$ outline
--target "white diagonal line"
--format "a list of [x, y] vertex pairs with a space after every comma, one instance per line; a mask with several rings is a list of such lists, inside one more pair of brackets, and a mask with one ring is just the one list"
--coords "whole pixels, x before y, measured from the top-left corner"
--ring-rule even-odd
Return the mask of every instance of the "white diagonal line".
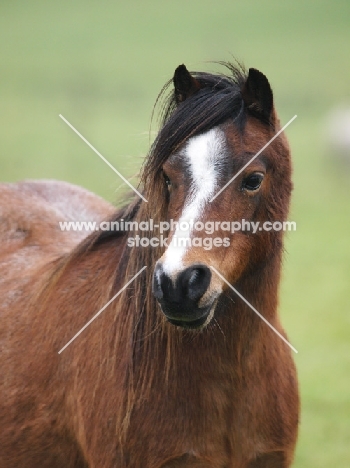
[[96, 149], [86, 138], [82, 136], [80, 132], [76, 130], [76, 128], [69, 122], [60, 114], [59, 113], [59, 117], [78, 135], [96, 154], [115, 172], [133, 191], [141, 198], [146, 202], [148, 202], [148, 200], [129, 182], [107, 159], [99, 153]]
[[138, 276], [148, 267], [144, 266], [138, 273], [134, 275], [132, 279], [127, 282], [121, 290], [116, 294], [97, 312], [79, 331], [71, 340], [67, 342], [65, 346], [58, 352], [58, 354], [62, 353], [87, 327], [113, 302], [136, 278]]
[[225, 190], [227, 186], [231, 184], [234, 179], [254, 160], [278, 137], [297, 117], [297, 115], [296, 115], [286, 124], [268, 141], [251, 159], [233, 176], [217, 193], [213, 196], [209, 202], [211, 203], [221, 192]]
[[210, 268], [234, 291], [258, 316], [280, 337], [295, 353], [299, 353], [298, 352], [279, 331], [268, 322], [263, 315], [258, 312], [232, 285], [212, 266]]

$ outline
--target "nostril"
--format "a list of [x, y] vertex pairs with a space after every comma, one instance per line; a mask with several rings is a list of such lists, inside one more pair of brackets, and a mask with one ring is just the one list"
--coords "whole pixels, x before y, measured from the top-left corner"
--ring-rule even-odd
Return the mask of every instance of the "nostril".
[[206, 291], [209, 286], [211, 277], [211, 271], [206, 266], [202, 265], [199, 265], [190, 267], [183, 272], [182, 276], [182, 286], [185, 296], [192, 301], [196, 301], [200, 299]]
[[199, 278], [200, 274], [199, 270], [198, 269], [194, 269], [196, 270], [193, 270], [190, 276], [188, 284], [190, 289], [193, 286], [191, 285], [195, 285], [195, 284]]

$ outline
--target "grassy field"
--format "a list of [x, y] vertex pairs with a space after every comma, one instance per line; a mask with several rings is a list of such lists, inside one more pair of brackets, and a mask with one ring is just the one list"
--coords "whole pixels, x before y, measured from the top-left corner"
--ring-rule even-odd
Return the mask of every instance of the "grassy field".
[[229, 60], [233, 56], [267, 74], [274, 90], [276, 104], [283, 124], [295, 114], [299, 116], [287, 131], [294, 158], [294, 175], [295, 191], [290, 219], [297, 221], [297, 232], [288, 234], [281, 297], [281, 314], [292, 344], [300, 351], [296, 357], [302, 397], [302, 413], [299, 442], [294, 466], [298, 468], [348, 468], [350, 464], [350, 320], [349, 293], [350, 271], [350, 196], [349, 171], [337, 163], [327, 144], [325, 124], [330, 109], [350, 98], [349, 22], [350, 5], [348, 1], [283, 2], [275, 0], [261, 1], [178, 1], [170, 4], [159, 0], [119, 2], [68, 1], [52, 2], [34, 0], [30, 2], [0, 2], [0, 41], [2, 45], [0, 68], [0, 174], [2, 182], [30, 178], [47, 178], [62, 179], [86, 187], [111, 201], [117, 201], [125, 190], [120, 180], [57, 116], [61, 113], [88, 138], [90, 142], [126, 176], [135, 176], [149, 145], [150, 117], [155, 98], [178, 64], [185, 63], [191, 69], [217, 70], [219, 66], [208, 63], [217, 60]]

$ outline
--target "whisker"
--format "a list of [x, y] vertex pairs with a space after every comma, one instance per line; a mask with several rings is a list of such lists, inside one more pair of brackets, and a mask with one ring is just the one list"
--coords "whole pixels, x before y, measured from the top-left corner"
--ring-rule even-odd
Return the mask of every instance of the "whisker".
[[214, 317], [213, 321], [214, 320], [217, 327], [218, 327], [222, 334], [225, 340], [226, 340], [226, 336], [221, 327], [219, 323], [215, 317]]
[[141, 338], [135, 341], [135, 343], [137, 343], [141, 342], [145, 340], [155, 333], [156, 332], [161, 328], [162, 324], [160, 321], [149, 333], [145, 335]]

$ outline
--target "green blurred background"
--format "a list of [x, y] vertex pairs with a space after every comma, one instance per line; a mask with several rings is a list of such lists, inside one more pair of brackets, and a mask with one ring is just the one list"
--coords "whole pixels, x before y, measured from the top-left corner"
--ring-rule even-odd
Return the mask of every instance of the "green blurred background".
[[295, 114], [299, 116], [287, 130], [294, 158], [294, 177], [295, 189], [290, 219], [297, 221], [297, 231], [287, 235], [281, 299], [281, 315], [291, 341], [300, 353], [295, 356], [299, 373], [302, 401], [300, 434], [294, 467], [348, 468], [350, 464], [350, 326], [349, 295], [350, 261], [349, 231], [350, 225], [349, 182], [350, 166], [343, 163], [329, 141], [327, 124], [331, 110], [350, 99], [350, 1], [344, 1], [215, 1], [203, 0], [168, 2], [159, 0], [122, 2], [64, 1], [0, 2], [0, 38], [2, 49], [0, 65], [0, 172], [2, 181], [14, 181], [29, 178], [48, 178], [61, 179], [84, 186], [111, 201], [117, 201], [126, 191], [118, 178], [67, 126], [57, 115], [62, 114], [117, 168], [127, 177], [135, 177], [149, 146], [150, 117], [156, 96], [177, 65], [183, 63], [193, 70], [219, 70], [209, 61], [237, 59], [264, 72], [273, 86], [276, 105], [283, 124]]

